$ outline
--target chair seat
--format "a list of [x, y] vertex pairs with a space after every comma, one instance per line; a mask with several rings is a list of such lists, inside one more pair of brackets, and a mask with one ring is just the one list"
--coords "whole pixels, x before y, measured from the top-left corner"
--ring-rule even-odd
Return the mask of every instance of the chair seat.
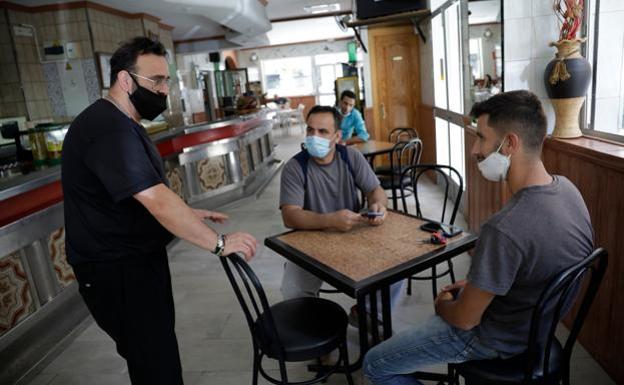
[[[466, 379], [466, 385], [475, 384], [521, 384], [524, 378], [525, 360], [526, 354], [523, 353], [508, 359], [478, 360], [465, 362], [460, 364], [452, 364], [453, 369]], [[537, 367], [533, 370], [534, 376], [532, 380], [540, 383], [550, 383], [542, 380], [546, 379], [559, 379], [562, 372], [562, 363], [564, 359], [562, 346], [557, 339], [554, 339], [550, 354], [549, 363], [549, 373], [544, 374], [543, 365], [543, 355], [536, 360]], [[544, 354], [544, 349], [540, 349], [540, 353]]]
[[[396, 175], [392, 176], [393, 175], [377, 175], [381, 186], [383, 190], [388, 190], [393, 188], [393, 182], [395, 188], [400, 188], [401, 183], [400, 180], [400, 176]], [[410, 185], [410, 177], [406, 176], [403, 180], [404, 187]]]
[[[271, 310], [279, 338], [285, 352], [285, 361], [304, 361], [319, 357], [329, 353], [339, 347], [345, 336], [348, 320], [346, 312], [336, 303], [323, 298], [303, 297], [284, 301], [271, 306]], [[256, 333], [261, 350], [270, 358], [279, 358], [279, 346], [273, 339], [267, 327], [266, 314], [262, 314], [255, 324]]]
[[[390, 175], [392, 174], [391, 170], [392, 170], [390, 166], [388, 165], [382, 165], [374, 168], [374, 171], [376, 175]], [[408, 168], [409, 166], [406, 165], [401, 167], [401, 172], [402, 172]], [[398, 170], [394, 173], [399, 174]]]

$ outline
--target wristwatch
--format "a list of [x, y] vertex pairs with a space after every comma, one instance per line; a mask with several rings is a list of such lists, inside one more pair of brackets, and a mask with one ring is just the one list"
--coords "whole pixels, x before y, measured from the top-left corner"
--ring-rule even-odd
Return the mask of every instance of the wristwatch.
[[225, 235], [221, 234], [218, 234], [217, 237], [216, 248], [215, 246], [214, 254], [218, 256], [219, 257], [222, 255], [225, 247]]

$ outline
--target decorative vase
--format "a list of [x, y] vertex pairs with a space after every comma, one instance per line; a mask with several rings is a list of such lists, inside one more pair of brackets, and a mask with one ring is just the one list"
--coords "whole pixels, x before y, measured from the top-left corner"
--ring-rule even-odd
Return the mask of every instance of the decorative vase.
[[591, 65], [580, 53], [580, 45], [585, 42], [586, 38], [576, 38], [572, 40], [560, 40], [549, 44], [555, 46], [558, 51], [555, 58], [547, 65], [544, 75], [544, 80], [547, 93], [555, 110], [556, 120], [552, 136], [560, 138], [573, 138], [582, 136], [579, 124], [579, 113], [583, 104], [588, 86], [591, 79]]

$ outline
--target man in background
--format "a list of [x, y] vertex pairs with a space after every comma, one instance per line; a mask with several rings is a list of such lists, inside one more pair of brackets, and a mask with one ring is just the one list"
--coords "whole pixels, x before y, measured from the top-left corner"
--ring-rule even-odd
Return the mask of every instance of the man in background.
[[340, 125], [342, 132], [341, 142], [348, 145], [358, 143], [365, 142], [370, 138], [366, 128], [365, 123], [360, 112], [355, 108], [356, 101], [356, 97], [355, 93], [349, 90], [346, 90], [341, 93], [338, 109], [342, 117], [341, 125]]

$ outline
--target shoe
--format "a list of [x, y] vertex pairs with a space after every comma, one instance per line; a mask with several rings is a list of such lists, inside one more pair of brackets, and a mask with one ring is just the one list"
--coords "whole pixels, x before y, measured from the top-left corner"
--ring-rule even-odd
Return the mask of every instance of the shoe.
[[[348, 321], [349, 325], [350, 325], [356, 328], [356, 329], [359, 328], [359, 319], [356, 305], [355, 305], [351, 307], [348, 317]], [[369, 333], [371, 333], [372, 327], [372, 323], [370, 317], [370, 313], [367, 312], [368, 315], [367, 320], [367, 329]], [[378, 320], [378, 328], [380, 332], [381, 332], [383, 328], [383, 324], [381, 320]]]

